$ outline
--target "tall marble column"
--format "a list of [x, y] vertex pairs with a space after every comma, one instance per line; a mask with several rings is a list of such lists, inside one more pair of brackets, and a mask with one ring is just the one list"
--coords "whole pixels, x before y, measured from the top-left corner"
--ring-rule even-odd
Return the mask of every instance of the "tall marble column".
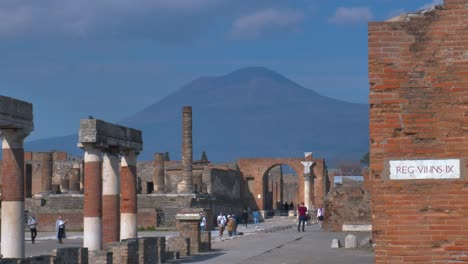
[[311, 179], [311, 175], [310, 171], [311, 167], [314, 163], [312, 160], [312, 152], [305, 152], [305, 161], [301, 162], [303, 164], [304, 168], [304, 203], [308, 210], [310, 210], [310, 199]]
[[1, 189], [2, 195], [1, 218], [1, 253], [4, 258], [24, 258], [25, 254], [24, 233], [25, 229], [24, 214], [24, 157], [23, 140], [28, 136], [29, 131], [18, 129], [0, 129], [0, 133], [2, 140], [2, 153], [3, 157], [2, 164], [2, 184]]

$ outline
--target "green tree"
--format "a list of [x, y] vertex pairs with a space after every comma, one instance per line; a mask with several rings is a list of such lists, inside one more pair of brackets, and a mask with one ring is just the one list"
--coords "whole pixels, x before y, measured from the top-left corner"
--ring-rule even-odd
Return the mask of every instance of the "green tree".
[[369, 152], [367, 152], [360, 160], [360, 162], [364, 164], [369, 165], [370, 161], [369, 160]]
[[205, 151], [203, 151], [202, 154], [201, 158], [201, 162], [207, 163], [208, 161], [208, 159]]
[[164, 157], [164, 161], [170, 161], [170, 159], [169, 152], [165, 152]]

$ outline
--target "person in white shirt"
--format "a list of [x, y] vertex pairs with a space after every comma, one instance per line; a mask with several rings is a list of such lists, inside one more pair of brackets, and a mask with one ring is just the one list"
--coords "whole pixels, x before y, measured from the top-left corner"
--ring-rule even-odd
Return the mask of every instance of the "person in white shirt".
[[203, 231], [201, 232], [205, 231], [206, 223], [206, 217], [205, 217], [203, 212], [200, 212], [201, 221], [200, 224], [200, 231]]
[[62, 240], [62, 239], [66, 238], [65, 229], [65, 225], [68, 221], [68, 219], [63, 221], [61, 216], [58, 216], [58, 218], [56, 222], [56, 226], [57, 238], [59, 243], [63, 243]]
[[225, 228], [226, 222], [226, 218], [221, 211], [217, 218], [217, 222], [219, 231], [219, 238], [221, 239]]
[[318, 207], [317, 214], [317, 218], [319, 222], [320, 227], [322, 230], [323, 226], [324, 214], [324, 210], [322, 206], [321, 205], [319, 209]]
[[28, 223], [28, 225], [30, 229], [31, 235], [31, 239], [32, 243], [35, 243], [35, 239], [37, 235], [37, 227], [38, 223], [37, 219], [36, 219], [34, 214], [32, 214], [30, 218], [29, 216]]

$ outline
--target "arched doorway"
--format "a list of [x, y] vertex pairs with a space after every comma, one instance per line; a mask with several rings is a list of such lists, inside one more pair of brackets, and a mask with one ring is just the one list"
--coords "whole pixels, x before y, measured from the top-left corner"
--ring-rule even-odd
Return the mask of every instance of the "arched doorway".
[[284, 204], [286, 203], [290, 204], [292, 202], [295, 206], [300, 199], [299, 194], [299, 184], [298, 175], [296, 171], [288, 165], [284, 164], [277, 164], [272, 166], [266, 170], [263, 176], [263, 200], [264, 210], [284, 210]]

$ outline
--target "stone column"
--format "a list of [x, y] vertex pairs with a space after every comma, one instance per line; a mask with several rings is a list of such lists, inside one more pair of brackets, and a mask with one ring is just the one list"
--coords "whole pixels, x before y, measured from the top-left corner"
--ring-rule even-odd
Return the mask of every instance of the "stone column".
[[102, 194], [101, 159], [101, 151], [93, 146], [92, 144], [83, 144], [83, 149], [85, 150], [84, 159], [85, 164], [84, 167], [84, 235], [83, 246], [87, 248], [91, 251], [102, 250]]
[[1, 253], [4, 258], [24, 258], [25, 253], [24, 236], [25, 232], [24, 211], [24, 157], [23, 140], [30, 132], [19, 129], [0, 129], [2, 140], [3, 159], [2, 164], [2, 185], [1, 189], [2, 195], [1, 218]]
[[153, 192], [156, 193], [163, 193], [164, 191], [164, 184], [165, 186], [164, 175], [165, 169], [164, 158], [163, 153], [155, 153], [154, 156], [154, 165], [153, 184], [154, 188]]
[[137, 153], [133, 150], [126, 150], [121, 160], [121, 220], [120, 239], [137, 238], [137, 185], [137, 173], [136, 166], [137, 158], [136, 160]]
[[103, 187], [103, 195], [102, 199], [103, 203], [102, 211], [103, 217], [103, 243], [118, 242], [120, 238], [120, 188], [119, 177], [120, 179], [119, 170], [119, 161], [118, 152], [111, 150], [107, 150], [104, 154], [103, 158], [102, 173], [103, 177], [102, 181]]
[[304, 168], [304, 203], [308, 210], [310, 210], [310, 197], [311, 177], [310, 168], [314, 163], [312, 160], [312, 153], [310, 152], [305, 152], [305, 161], [301, 162], [303, 164]]
[[186, 105], [183, 109], [183, 135], [182, 158], [182, 172], [183, 178], [182, 182], [178, 185], [178, 193], [193, 193], [193, 182], [192, 161], [193, 157], [192, 134], [192, 107]]

